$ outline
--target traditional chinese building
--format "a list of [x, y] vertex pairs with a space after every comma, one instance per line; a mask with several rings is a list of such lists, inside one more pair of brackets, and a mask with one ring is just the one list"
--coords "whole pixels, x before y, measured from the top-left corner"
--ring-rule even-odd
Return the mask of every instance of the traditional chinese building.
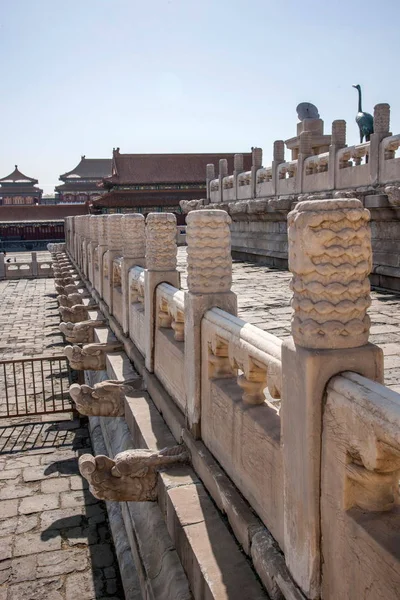
[[42, 194], [42, 190], [35, 186], [39, 180], [27, 176], [20, 172], [17, 165], [15, 165], [15, 170], [9, 175], [0, 179], [0, 205], [32, 205], [40, 203]]
[[[139, 212], [145, 214], [152, 212], [175, 212], [179, 224], [184, 224], [184, 218], [179, 205], [180, 200], [187, 199], [199, 199], [206, 196], [206, 165], [213, 163], [218, 171], [218, 163], [221, 158], [228, 158], [228, 168], [233, 169], [234, 154], [122, 154], [119, 148], [113, 150], [111, 176], [103, 178], [103, 185], [106, 192], [103, 196], [93, 202], [92, 211], [105, 213], [114, 212]], [[251, 153], [244, 153], [244, 169], [251, 169]]]
[[101, 197], [106, 191], [99, 186], [103, 179], [111, 175], [111, 171], [112, 159], [97, 159], [87, 158], [83, 155], [79, 163], [74, 169], [59, 176], [59, 178], [63, 183], [55, 188], [59, 203], [60, 202], [72, 203], [70, 202], [83, 203], [95, 200]]

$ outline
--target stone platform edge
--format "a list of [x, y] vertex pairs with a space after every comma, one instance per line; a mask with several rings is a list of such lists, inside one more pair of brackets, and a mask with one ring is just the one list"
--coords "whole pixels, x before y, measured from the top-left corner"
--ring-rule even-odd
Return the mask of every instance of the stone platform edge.
[[[233, 539], [239, 544], [272, 600], [305, 600], [304, 596], [293, 581], [286, 566], [284, 557], [278, 545], [270, 533], [202, 442], [194, 439], [185, 426], [184, 416], [155, 375], [148, 372], [142, 355], [130, 339], [125, 336], [121, 326], [110, 313], [106, 304], [91, 285], [70, 256], [87, 289], [108, 322], [108, 329], [94, 330], [98, 342], [115, 336], [123, 345], [124, 352], [107, 355], [107, 370], [109, 379], [123, 379], [122, 370], [117, 364], [124, 354], [123, 362], [128, 359], [142, 377], [145, 390], [146, 402], [156, 410], [167, 432], [173, 441], [185, 443], [191, 455], [193, 470], [189, 476], [190, 482], [183, 485], [173, 485], [167, 473], [159, 473], [159, 502], [163, 518], [173, 541], [177, 543], [178, 555], [186, 570], [195, 563], [200, 569], [190, 574], [189, 581], [192, 587], [204, 586], [206, 565], [187, 559], [193, 540], [183, 543], [181, 532], [185, 530], [185, 510], [180, 510], [179, 505], [188, 505], [187, 487], [193, 485], [202, 489], [201, 497], [216, 505], [219, 518], [221, 513], [227, 518]], [[125, 419], [114, 419], [100, 418], [102, 431], [109, 427], [104, 422], [123, 421], [130, 431], [130, 435], [140, 443], [130, 447], [164, 447], [153, 434], [154, 423], [150, 420], [137, 419], [134, 413], [133, 404], [126, 399]], [[139, 539], [128, 532], [130, 523], [135, 530], [136, 506], [149, 503], [122, 503], [122, 513], [134, 560], [142, 585], [142, 591], [150, 586], [143, 570], [143, 562], [139, 549], [146, 541], [149, 529], [143, 528], [144, 539]], [[172, 596], [154, 594], [150, 597], [168, 599]], [[201, 522], [205, 520], [200, 513], [196, 516]], [[178, 506], [174, 506], [172, 498], [177, 499]], [[173, 491], [182, 486], [186, 491]], [[199, 588], [193, 597], [199, 598]], [[194, 550], [193, 560], [199, 558]], [[128, 447], [120, 447], [114, 454]], [[186, 598], [178, 594], [175, 598]], [[111, 448], [106, 444], [109, 455]], [[109, 336], [109, 329], [115, 335]], [[158, 529], [161, 525], [156, 518]], [[267, 597], [263, 595], [254, 597]]]

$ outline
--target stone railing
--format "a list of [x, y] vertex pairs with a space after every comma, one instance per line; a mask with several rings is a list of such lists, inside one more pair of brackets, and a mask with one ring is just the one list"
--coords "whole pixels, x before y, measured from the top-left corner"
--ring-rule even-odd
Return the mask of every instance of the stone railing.
[[[370, 304], [368, 275], [372, 265], [369, 213], [357, 198], [300, 201], [288, 216], [289, 262], [293, 300], [292, 338], [283, 341], [236, 317], [236, 296], [231, 292], [230, 218], [224, 210], [191, 211], [187, 219], [188, 291], [181, 291], [176, 266], [176, 233], [173, 215], [151, 214], [145, 222], [119, 222], [137, 241], [138, 254], [145, 238], [145, 257], [134, 258], [125, 271], [123, 248], [110, 264], [109, 245], [99, 260], [100, 273], [105, 263], [114, 265], [103, 278], [103, 287], [86, 278], [84, 282], [98, 307], [83, 306], [84, 321], [63, 327], [71, 340], [95, 333], [82, 348], [76, 344], [65, 351], [76, 368], [84, 369], [91, 383], [71, 392], [84, 414], [126, 417], [112, 425], [102, 424], [111, 456], [83, 456], [80, 469], [97, 497], [123, 502], [124, 523], [129, 531], [136, 512], [125, 507], [136, 500], [158, 501], [160, 514], [169, 531], [196, 599], [219, 596], [202, 594], [186, 557], [195, 551], [195, 535], [180, 546], [175, 528], [186, 527], [188, 499], [172, 519], [170, 489], [176, 479], [181, 494], [188, 485], [191, 499], [204, 486], [202, 504], [209, 495], [228, 521], [232, 531], [272, 599], [348, 600], [367, 596], [372, 589], [387, 600], [398, 598], [400, 560], [395, 550], [400, 544], [398, 483], [400, 475], [400, 395], [383, 387], [383, 351], [369, 342], [370, 321], [367, 311]], [[69, 237], [68, 255], [82, 277], [89, 232]], [[308, 177], [325, 175], [326, 159], [304, 160]], [[142, 377], [145, 391], [128, 391], [132, 370], [129, 360]], [[188, 461], [184, 478], [168, 473], [168, 463]], [[125, 445], [118, 429], [124, 421], [137, 445]], [[211, 535], [215, 522], [203, 514], [194, 523], [205, 521]], [[350, 149], [347, 161], [367, 156]], [[147, 519], [146, 537], [154, 540], [155, 533]], [[106, 286], [122, 295], [120, 307]], [[63, 272], [64, 255], [57, 254], [58, 270]], [[268, 184], [269, 174], [264, 171], [258, 185]], [[83, 232], [77, 216], [71, 230]]]
[[5, 279], [25, 279], [48, 278], [54, 277], [53, 270], [51, 264], [51, 260], [47, 261], [37, 261], [37, 252], [32, 252], [30, 260], [20, 260], [12, 258], [9, 263], [3, 253], [0, 253], [0, 280]]

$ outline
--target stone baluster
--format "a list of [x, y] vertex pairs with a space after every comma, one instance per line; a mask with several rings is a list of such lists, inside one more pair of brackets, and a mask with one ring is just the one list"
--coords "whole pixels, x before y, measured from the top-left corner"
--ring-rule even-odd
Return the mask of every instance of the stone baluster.
[[282, 405], [281, 412], [284, 478], [284, 547], [285, 559], [294, 579], [308, 598], [320, 598], [321, 557], [320, 550], [320, 477], [323, 397], [326, 385], [333, 375], [350, 370], [376, 381], [383, 381], [383, 353], [378, 347], [368, 343], [370, 321], [366, 312], [370, 304], [368, 275], [372, 264], [371, 239], [369, 225], [369, 213], [356, 198], [300, 202], [288, 216], [289, 267], [293, 275], [291, 286], [293, 297], [292, 339], [284, 341], [282, 347]]
[[346, 120], [335, 120], [332, 122], [331, 143], [329, 148], [328, 171], [329, 185], [329, 189], [335, 189], [336, 181], [336, 170], [340, 167], [336, 165], [336, 159], [337, 151], [345, 147], [346, 147]]
[[236, 295], [231, 291], [232, 273], [231, 244], [230, 227], [231, 219], [224, 210], [211, 210], [192, 211], [187, 218], [187, 244], [188, 290], [185, 294], [185, 324], [184, 328], [185, 350], [185, 365], [188, 427], [196, 438], [200, 438], [201, 410], [201, 321], [206, 311], [215, 306], [233, 315], [237, 315], [237, 302]]
[[297, 170], [296, 181], [296, 191], [300, 194], [303, 190], [303, 184], [305, 172], [305, 165], [304, 165], [306, 158], [312, 155], [312, 131], [305, 130], [300, 133], [299, 140], [299, 150]]
[[262, 167], [263, 153], [262, 148], [254, 147], [252, 150], [252, 156], [251, 179], [251, 197], [254, 198], [256, 197], [257, 181], [257, 171]]
[[121, 256], [122, 252], [122, 237], [121, 233], [123, 214], [112, 214], [107, 216], [107, 250], [103, 259], [103, 298], [107, 305], [111, 314], [113, 314], [113, 296], [112, 292], [113, 280], [113, 267], [114, 259]]
[[[369, 155], [370, 181], [372, 185], [373, 185], [379, 182], [379, 169], [381, 157], [380, 154], [380, 147], [381, 143], [384, 138], [392, 135], [390, 131], [390, 105], [385, 103], [375, 105], [374, 110], [374, 132], [370, 137], [370, 151]], [[383, 155], [381, 160], [384, 160]]]
[[129, 270], [135, 266], [145, 267], [146, 242], [145, 237], [145, 219], [143, 215], [138, 213], [125, 214], [122, 221], [123, 254], [121, 266], [121, 278], [123, 303], [122, 314], [122, 325], [124, 333], [127, 334], [129, 330]]
[[223, 198], [223, 180], [228, 174], [228, 163], [227, 159], [220, 159], [219, 162], [219, 203], [223, 203], [224, 199]]
[[95, 259], [96, 249], [98, 245], [98, 216], [92, 215], [89, 220], [89, 230], [90, 240], [88, 244], [88, 278], [91, 284], [94, 285], [94, 273], [95, 265], [94, 267]]
[[105, 254], [108, 248], [107, 243], [107, 223], [108, 215], [99, 215], [97, 218], [97, 232], [98, 244], [95, 250], [93, 264], [94, 262], [94, 287], [99, 294], [103, 299], [103, 263]]
[[177, 262], [176, 227], [176, 217], [171, 213], [150, 213], [146, 219], [145, 237], [146, 245], [145, 298], [145, 364], [148, 371], [152, 373], [154, 369], [154, 342], [157, 313], [155, 289], [161, 283], [167, 283], [177, 288], [180, 288], [180, 276], [176, 268]]
[[88, 273], [88, 245], [90, 241], [89, 232], [89, 225], [90, 215], [85, 215], [82, 219], [82, 271], [86, 278]]
[[278, 175], [278, 166], [285, 161], [284, 154], [285, 156], [285, 146], [283, 140], [277, 140], [274, 142], [273, 149], [272, 176], [273, 195], [277, 195]]
[[244, 159], [243, 154], [235, 154], [234, 157], [234, 169], [233, 173], [234, 179], [233, 185], [234, 193], [234, 197], [235, 201], [237, 199], [238, 183], [238, 175], [244, 171]]
[[207, 199], [206, 204], [210, 204], [211, 199], [210, 194], [211, 190], [210, 188], [210, 184], [213, 179], [215, 179], [215, 168], [214, 164], [207, 164], [206, 169], [206, 189]]

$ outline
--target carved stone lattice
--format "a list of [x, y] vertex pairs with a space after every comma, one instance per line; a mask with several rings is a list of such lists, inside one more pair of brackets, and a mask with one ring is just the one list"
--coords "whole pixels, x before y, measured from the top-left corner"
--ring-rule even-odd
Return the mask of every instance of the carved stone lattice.
[[294, 293], [292, 304], [294, 311], [292, 322], [292, 335], [296, 343], [307, 348], [348, 348], [361, 346], [367, 343], [369, 334], [370, 320], [366, 312], [370, 304], [370, 286], [368, 276], [372, 266], [371, 236], [368, 224], [370, 216], [369, 211], [364, 209], [360, 201], [355, 199], [301, 201], [288, 216], [289, 268], [293, 274], [291, 288]]
[[59, 323], [59, 329], [64, 335], [67, 341], [74, 344], [84, 343], [88, 344], [93, 342], [94, 334], [94, 329], [98, 327], [103, 327], [106, 325], [105, 321], [99, 320], [89, 320], [76, 323], [66, 322]]
[[122, 250], [122, 238], [121, 231], [123, 215], [121, 214], [113, 214], [107, 216], [107, 240], [108, 250], [118, 251]]
[[185, 447], [177, 446], [159, 451], [144, 449], [127, 450], [116, 455], [114, 460], [102, 455], [95, 457], [89, 454], [82, 455], [79, 460], [80, 474], [88, 480], [91, 493], [99, 499], [118, 501], [157, 501], [157, 471], [172, 464], [187, 462], [189, 457]]
[[176, 269], [176, 256], [177, 252], [176, 237], [176, 217], [171, 213], [150, 213], [146, 219], [146, 265], [148, 270], [153, 271], [168, 271]]
[[113, 417], [124, 416], [124, 403], [125, 395], [131, 394], [136, 390], [140, 388], [142, 384], [142, 380], [139, 376], [137, 379], [127, 382], [122, 382], [109, 380], [98, 383], [91, 387], [87, 385], [72, 384], [68, 390], [74, 402], [79, 413], [88, 416], [94, 416]]
[[71, 368], [78, 370], [105, 370], [106, 366], [106, 353], [116, 352], [122, 349], [122, 345], [118, 342], [112, 342], [110, 343], [94, 343], [86, 345], [81, 348], [75, 345], [71, 346], [67, 346], [64, 348], [65, 354], [69, 361]]
[[138, 213], [134, 213], [132, 214], [127, 214], [123, 216], [122, 224], [123, 246], [123, 256], [133, 258], [145, 258], [145, 219], [143, 215]]
[[203, 294], [225, 292], [230, 291], [232, 279], [231, 239], [229, 226], [232, 221], [226, 211], [210, 209], [190, 212], [187, 218], [187, 224], [186, 237], [188, 246], [187, 251], [188, 285], [189, 291], [196, 294]]
[[71, 307], [61, 306], [59, 308], [62, 320], [65, 322], [78, 323], [78, 322], [87, 320], [89, 317], [88, 311], [89, 309], [86, 305], [78, 304]]

